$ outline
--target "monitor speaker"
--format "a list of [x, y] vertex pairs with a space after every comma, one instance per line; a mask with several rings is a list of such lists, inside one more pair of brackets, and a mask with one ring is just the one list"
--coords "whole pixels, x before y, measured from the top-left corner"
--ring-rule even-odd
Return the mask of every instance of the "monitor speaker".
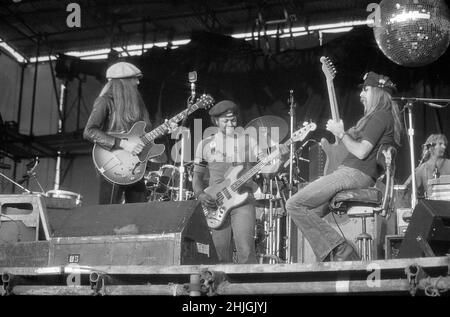
[[199, 202], [193, 201], [157, 202], [129, 204], [82, 206], [71, 209], [47, 209], [50, 238], [46, 241], [37, 241], [4, 245], [0, 244], [0, 254], [4, 253], [6, 257], [0, 257], [0, 264], [27, 266], [35, 265], [38, 257], [40, 266], [56, 266], [72, 264], [87, 266], [171, 265], [178, 265], [213, 264], [218, 263], [217, 255], [205, 217]]
[[422, 200], [417, 205], [414, 210], [409, 224], [406, 231], [404, 239], [400, 247], [398, 258], [406, 258], [430, 256], [442, 256], [450, 252], [450, 201]]

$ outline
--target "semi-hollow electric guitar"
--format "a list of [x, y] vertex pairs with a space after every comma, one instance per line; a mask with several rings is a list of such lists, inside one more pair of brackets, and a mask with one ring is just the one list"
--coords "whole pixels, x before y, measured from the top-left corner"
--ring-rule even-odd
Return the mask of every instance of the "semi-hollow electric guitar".
[[[224, 221], [230, 210], [242, 204], [248, 198], [248, 193], [239, 194], [238, 189], [249, 180], [270, 162], [278, 158], [283, 153], [280, 153], [279, 148], [273, 151], [254, 166], [238, 178], [239, 174], [243, 168], [243, 164], [230, 168], [225, 176], [225, 180], [218, 184], [213, 185], [205, 189], [205, 192], [211, 196], [216, 198], [216, 202], [217, 208], [213, 210], [209, 209], [204, 205], [203, 208], [207, 221], [209, 227], [213, 229], [218, 229], [223, 225]], [[294, 132], [292, 138], [284, 143], [288, 148], [292, 143], [304, 140], [308, 133], [316, 129], [316, 123], [306, 123], [304, 127]]]
[[[137, 156], [123, 149], [116, 149], [108, 150], [95, 143], [92, 154], [95, 166], [100, 173], [109, 181], [120, 185], [127, 185], [132, 184], [140, 180], [144, 175], [148, 159], [161, 155], [164, 151], [166, 147], [162, 144], [155, 144], [154, 140], [168, 132], [168, 123], [164, 123], [146, 134], [145, 129], [146, 124], [143, 120], [135, 123], [127, 133], [110, 133], [109, 135], [122, 139], [141, 141], [146, 145]], [[168, 121], [176, 123], [180, 121], [186, 116], [201, 108], [209, 108], [214, 102], [213, 98], [208, 95], [202, 95], [197, 102], [185, 110], [173, 117]]]
[[[348, 151], [342, 142], [340, 144], [335, 136], [335, 144], [330, 144], [324, 137], [321, 141], [321, 145], [326, 155], [327, 159], [324, 168], [324, 175], [330, 174], [332, 172], [339, 166], [347, 155]], [[336, 74], [336, 70], [331, 61], [327, 58], [322, 56], [320, 60], [322, 64], [322, 70], [326, 78], [326, 80], [329, 98], [332, 117], [333, 121], [340, 122], [339, 112], [333, 81]]]

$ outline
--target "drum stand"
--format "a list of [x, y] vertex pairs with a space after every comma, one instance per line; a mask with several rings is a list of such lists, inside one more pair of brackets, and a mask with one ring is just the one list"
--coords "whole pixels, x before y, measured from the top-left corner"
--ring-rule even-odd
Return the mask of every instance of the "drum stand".
[[[278, 208], [276, 208], [277, 202], [283, 200], [280, 196], [280, 189], [276, 177], [275, 177], [268, 180], [264, 179], [264, 182], [269, 182], [269, 193], [265, 194], [268, 199], [268, 201], [264, 203], [264, 211], [263, 215], [264, 219], [265, 249], [265, 254], [260, 256], [260, 263], [263, 264], [265, 258], [268, 259], [268, 263], [272, 264], [277, 263], [283, 263], [281, 251], [283, 248], [280, 246], [282, 245], [281, 232], [282, 227], [281, 220], [282, 215], [278, 211], [277, 213]], [[277, 188], [277, 194], [275, 194], [273, 189], [274, 181]]]

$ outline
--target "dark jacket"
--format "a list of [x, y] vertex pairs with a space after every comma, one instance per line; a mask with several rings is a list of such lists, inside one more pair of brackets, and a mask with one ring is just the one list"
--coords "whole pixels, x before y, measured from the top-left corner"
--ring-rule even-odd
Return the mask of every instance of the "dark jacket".
[[112, 131], [112, 125], [114, 117], [114, 112], [113, 101], [112, 96], [107, 94], [97, 97], [94, 103], [93, 108], [84, 130], [83, 136], [85, 139], [98, 144], [103, 147], [109, 150], [119, 145], [120, 139], [107, 134], [106, 132], [123, 132], [121, 131]]

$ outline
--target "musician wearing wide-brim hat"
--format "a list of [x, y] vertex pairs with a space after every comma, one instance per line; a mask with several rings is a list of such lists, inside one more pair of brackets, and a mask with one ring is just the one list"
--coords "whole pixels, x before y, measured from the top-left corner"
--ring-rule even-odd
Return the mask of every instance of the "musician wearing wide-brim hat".
[[[94, 102], [93, 108], [84, 131], [84, 138], [103, 147], [108, 150], [121, 148], [133, 154], [139, 154], [144, 147], [143, 141], [133, 141], [119, 138], [109, 135], [108, 132], [127, 132], [131, 128], [133, 124], [139, 121], [143, 121], [147, 124], [146, 128], [150, 129], [151, 125], [148, 113], [138, 89], [139, 80], [143, 75], [141, 71], [134, 65], [126, 62], [119, 62], [112, 65], [107, 69], [106, 74], [107, 82]], [[110, 183], [102, 177], [100, 177], [100, 183], [99, 204], [116, 204], [122, 202], [122, 195], [124, 195], [126, 203], [142, 202], [146, 202], [146, 189], [143, 179], [131, 185], [118, 185]]]
[[368, 72], [363, 78], [364, 82], [361, 86], [360, 100], [364, 108], [364, 115], [353, 128], [345, 131], [342, 119], [338, 122], [332, 120], [328, 121], [326, 129], [333, 133], [337, 140], [343, 145], [342, 149], [348, 152], [344, 159], [334, 172], [318, 179], [300, 190], [286, 202], [286, 208], [295, 223], [309, 242], [316, 256], [318, 261], [330, 261], [357, 260], [359, 256], [350, 244], [322, 218], [330, 212], [328, 206], [329, 202], [339, 191], [353, 189], [370, 187], [380, 175], [377, 166], [376, 156], [381, 145], [386, 144], [399, 146], [403, 128], [397, 104], [392, 100], [392, 95], [397, 89], [389, 77], [372, 72]]

